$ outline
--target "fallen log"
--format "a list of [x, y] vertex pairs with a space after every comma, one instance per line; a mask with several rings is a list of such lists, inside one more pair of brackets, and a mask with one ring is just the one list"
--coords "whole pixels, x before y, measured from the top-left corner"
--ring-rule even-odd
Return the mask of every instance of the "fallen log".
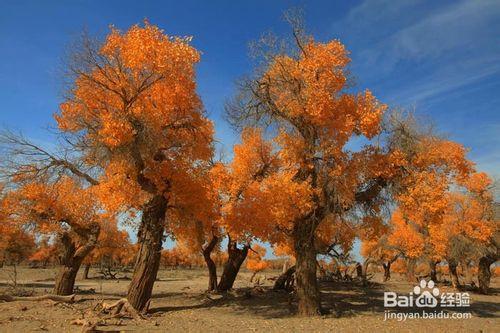
[[6, 294], [0, 294], [0, 301], [10, 302], [17, 301], [38, 301], [51, 300], [56, 302], [69, 303], [73, 303], [75, 299], [76, 295], [74, 294], [65, 296], [59, 295], [54, 295], [50, 294], [39, 296], [14, 296]]

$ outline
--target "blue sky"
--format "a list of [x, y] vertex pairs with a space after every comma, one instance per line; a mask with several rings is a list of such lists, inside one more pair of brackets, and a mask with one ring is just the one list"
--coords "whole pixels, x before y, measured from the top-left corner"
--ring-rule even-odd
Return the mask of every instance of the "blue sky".
[[51, 142], [44, 128], [52, 123], [52, 114], [57, 111], [62, 89], [59, 71], [61, 59], [68, 45], [85, 27], [91, 34], [106, 35], [110, 23], [122, 30], [147, 18], [170, 34], [194, 36], [193, 44], [204, 53], [198, 69], [199, 92], [209, 114], [216, 124], [217, 136], [229, 150], [238, 137], [222, 119], [224, 102], [233, 95], [235, 80], [252, 70], [252, 62], [248, 55], [248, 43], [268, 30], [284, 34], [288, 28], [282, 19], [282, 12], [295, 5], [304, 8], [307, 27], [319, 40], [340, 39], [352, 53], [351, 69], [359, 88], [370, 88], [380, 100], [390, 105], [414, 108], [417, 113], [434, 121], [438, 129], [471, 149], [470, 156], [481, 169], [496, 178], [500, 177], [500, 1], [491, 0], [461, 1], [374, 0], [370, 1], [89, 1], [21, 1], [2, 0], [0, 8], [0, 125], [22, 130], [25, 134], [41, 142]]

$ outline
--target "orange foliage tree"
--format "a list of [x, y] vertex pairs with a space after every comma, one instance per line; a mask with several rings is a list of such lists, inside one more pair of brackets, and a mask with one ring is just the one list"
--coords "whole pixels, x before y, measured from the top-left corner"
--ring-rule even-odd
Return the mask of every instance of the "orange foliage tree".
[[368, 201], [379, 193], [393, 171], [393, 162], [376, 146], [368, 145], [359, 152], [352, 152], [346, 145], [352, 137], [363, 136], [369, 140], [380, 132], [380, 121], [386, 106], [378, 102], [370, 91], [355, 94], [348, 91], [348, 75], [345, 69], [350, 60], [345, 47], [337, 40], [321, 43], [306, 35], [298, 25], [294, 25], [293, 34], [294, 40], [293, 51], [285, 52], [280, 48], [275, 52], [271, 51], [264, 53], [262, 70], [253, 77], [242, 82], [240, 93], [227, 108], [229, 118], [236, 125], [271, 123], [277, 134], [272, 143], [280, 153], [280, 170], [267, 179], [266, 188], [273, 216], [269, 221], [273, 229], [278, 229], [290, 237], [296, 259], [296, 275], [300, 315], [316, 315], [321, 312], [319, 292], [316, 277], [316, 252], [315, 243], [316, 231], [321, 223], [338, 220], [344, 213], [360, 203]]
[[85, 260], [86, 268], [84, 276], [87, 279], [88, 269], [89, 265], [99, 265], [101, 272], [104, 276], [114, 278], [116, 274], [111, 271], [117, 268], [121, 268], [126, 265], [131, 251], [133, 251], [132, 246], [130, 242], [128, 233], [123, 230], [119, 230], [115, 219], [101, 224], [101, 230], [96, 247], [93, 250]]
[[127, 299], [136, 310], [144, 310], [149, 301], [160, 261], [160, 255], [166, 224], [165, 217], [168, 209], [198, 202], [196, 176], [200, 166], [212, 156], [211, 142], [213, 130], [211, 122], [204, 116], [202, 104], [196, 92], [194, 65], [199, 61], [200, 55], [189, 43], [190, 39], [165, 35], [160, 29], [146, 22], [143, 27], [136, 25], [123, 33], [114, 28], [103, 43], [96, 45], [87, 40], [75, 54], [67, 69], [75, 76], [74, 84], [56, 117], [59, 128], [77, 144], [85, 162], [102, 170], [97, 178], [79, 171], [84, 178], [95, 184], [97, 197], [101, 199], [107, 210], [127, 212], [139, 211], [141, 215], [138, 236], [139, 249]]
[[413, 280], [413, 272], [417, 259], [423, 258], [429, 262], [432, 280], [436, 280], [436, 265], [443, 260], [447, 260], [454, 285], [458, 287], [458, 278], [456, 273], [457, 256], [452, 254], [453, 245], [460, 236], [469, 240], [486, 243], [491, 239], [494, 229], [491, 219], [491, 195], [488, 191], [489, 181], [486, 175], [475, 173], [473, 165], [466, 157], [466, 149], [460, 144], [440, 138], [430, 133], [422, 134], [415, 130], [411, 138], [408, 130], [404, 138], [399, 137], [400, 149], [405, 155], [405, 170], [399, 178], [394, 196], [397, 207], [390, 220], [391, 228], [389, 239], [390, 244], [402, 252], [408, 262], [409, 278]]
[[37, 243], [35, 252], [29, 258], [30, 262], [37, 264], [40, 264], [42, 268], [46, 268], [47, 264], [51, 263], [55, 263], [59, 251], [57, 241], [50, 242], [50, 237], [42, 237]]
[[21, 227], [17, 225], [8, 222], [4, 220], [0, 220], [0, 257], [1, 267], [5, 264], [15, 266], [25, 260], [29, 259], [30, 255], [35, 251], [35, 242], [33, 236]]
[[64, 176], [58, 182], [37, 182], [29, 181], [21, 184], [14, 190], [8, 193], [5, 200], [5, 204], [11, 221], [16, 224], [25, 228], [30, 228], [33, 233], [44, 235], [57, 235], [59, 244], [59, 258], [60, 268], [54, 288], [54, 293], [60, 295], [67, 295], [72, 294], [77, 273], [84, 259], [96, 246], [100, 231], [101, 223], [111, 217], [104, 214], [91, 188], [82, 188], [78, 181]]

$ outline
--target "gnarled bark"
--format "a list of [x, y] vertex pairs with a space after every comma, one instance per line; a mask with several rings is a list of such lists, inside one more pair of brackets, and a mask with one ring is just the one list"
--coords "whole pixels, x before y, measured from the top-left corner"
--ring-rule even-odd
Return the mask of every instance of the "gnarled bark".
[[86, 242], [77, 249], [68, 232], [63, 233], [60, 237], [62, 249], [59, 259], [61, 266], [58, 274], [55, 280], [54, 294], [59, 295], [71, 295], [73, 292], [76, 276], [81, 265], [86, 256], [95, 248], [99, 234], [100, 228], [98, 224], [93, 224], [88, 228], [83, 228], [72, 225], [72, 229]]
[[223, 272], [220, 280], [218, 286], [218, 291], [226, 291], [230, 290], [233, 286], [235, 280], [241, 266], [243, 262], [246, 258], [248, 253], [249, 247], [248, 245], [244, 245], [242, 249], [237, 248], [237, 243], [229, 238], [228, 245], [228, 259], [224, 266]]
[[218, 236], [213, 235], [211, 240], [206, 247], [202, 249], [202, 253], [208, 269], [209, 274], [208, 291], [217, 291], [217, 272], [216, 265], [212, 258], [211, 259], [211, 254], [218, 242]]
[[154, 283], [156, 279], [159, 267], [165, 226], [165, 215], [167, 207], [167, 202], [164, 196], [159, 195], [154, 197], [144, 206], [140, 227], [138, 233], [138, 242], [140, 246], [136, 259], [133, 276], [128, 290], [127, 299], [131, 306], [136, 310], [141, 312], [146, 311], [150, 300]]

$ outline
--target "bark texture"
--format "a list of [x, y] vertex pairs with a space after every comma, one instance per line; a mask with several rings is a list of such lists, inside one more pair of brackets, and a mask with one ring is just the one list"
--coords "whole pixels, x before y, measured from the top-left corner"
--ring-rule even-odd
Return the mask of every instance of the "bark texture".
[[248, 245], [244, 245], [242, 249], [239, 249], [236, 242], [229, 239], [228, 246], [228, 259], [224, 266], [222, 275], [218, 285], [218, 291], [227, 291], [232, 288], [237, 275], [242, 264], [246, 258], [248, 253], [249, 247]]
[[212, 258], [211, 259], [211, 254], [218, 242], [218, 237], [214, 235], [211, 240], [207, 245], [202, 251], [203, 256], [207, 266], [209, 274], [208, 291], [218, 291], [217, 284], [217, 270], [216, 265]]
[[167, 200], [162, 196], [159, 195], [154, 197], [144, 206], [140, 227], [138, 233], [138, 242], [140, 246], [136, 259], [133, 276], [128, 290], [127, 299], [131, 306], [136, 310], [142, 312], [146, 311], [150, 300], [154, 283], [156, 279], [159, 267], [165, 226], [165, 215], [167, 207]]
[[313, 316], [321, 314], [320, 292], [318, 286], [316, 274], [316, 258], [317, 252], [314, 245], [314, 228], [312, 223], [308, 223], [304, 221], [304, 223], [297, 223], [294, 230], [294, 245], [296, 257], [296, 270], [295, 274], [296, 278], [298, 302], [298, 316]]
[[95, 248], [100, 231], [100, 228], [98, 224], [92, 224], [87, 228], [83, 228], [75, 226], [72, 226], [72, 230], [75, 231], [83, 242], [84, 243], [77, 248], [68, 232], [61, 234], [60, 239], [62, 245], [62, 249], [59, 257], [59, 261], [61, 266], [55, 280], [54, 293], [56, 295], [71, 295], [73, 292], [76, 276], [81, 265], [86, 256]]

